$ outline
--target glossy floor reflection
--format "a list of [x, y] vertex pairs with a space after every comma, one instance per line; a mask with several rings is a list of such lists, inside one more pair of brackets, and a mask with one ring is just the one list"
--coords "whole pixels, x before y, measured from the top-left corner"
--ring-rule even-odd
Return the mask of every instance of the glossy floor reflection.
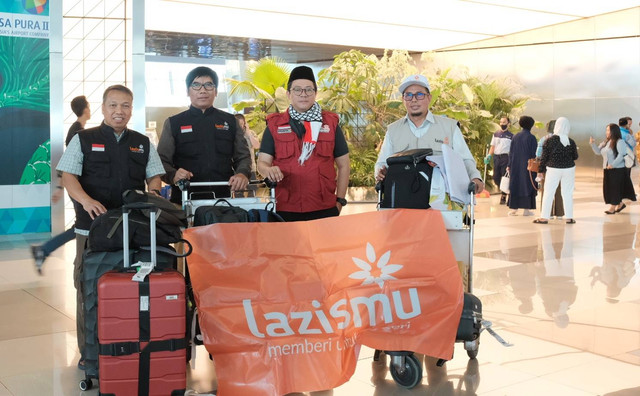
[[[493, 322], [493, 327], [512, 347], [503, 346], [487, 332], [483, 332], [477, 360], [469, 360], [461, 344], [456, 344], [455, 358], [440, 369], [427, 361], [423, 383], [412, 390], [401, 389], [392, 381], [385, 362], [372, 362], [373, 351], [363, 347], [356, 372], [349, 382], [332, 391], [316, 394], [340, 396], [439, 395], [640, 395], [640, 284], [639, 267], [640, 207], [636, 202], [617, 215], [605, 216], [600, 181], [591, 179], [578, 179], [575, 197], [575, 217], [578, 224], [566, 225], [563, 221], [553, 220], [547, 225], [532, 224], [532, 217], [507, 216], [507, 207], [498, 205], [499, 196], [478, 200], [474, 257], [475, 292], [483, 301], [485, 318]], [[45, 264], [43, 277], [36, 276], [28, 250], [28, 243], [48, 237], [41, 234], [1, 237], [0, 245], [0, 395], [98, 395], [97, 389], [82, 393], [77, 387], [82, 374], [75, 366], [79, 357], [75, 340], [75, 303], [72, 276], [73, 243], [58, 251]], [[215, 370], [204, 349], [199, 349], [195, 369], [188, 369], [188, 387], [202, 393], [216, 388]], [[375, 204], [351, 204], [345, 208], [350, 213], [375, 210]]]

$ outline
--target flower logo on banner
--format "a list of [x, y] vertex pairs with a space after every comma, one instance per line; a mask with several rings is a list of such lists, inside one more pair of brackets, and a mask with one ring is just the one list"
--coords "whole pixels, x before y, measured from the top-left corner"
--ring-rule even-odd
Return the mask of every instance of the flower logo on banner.
[[[390, 258], [391, 252], [390, 250], [381, 255], [376, 264], [377, 257], [374, 247], [369, 243], [367, 243], [366, 250], [366, 254], [368, 262], [356, 257], [352, 257], [353, 262], [362, 270], [353, 273], [348, 277], [352, 279], [363, 279], [362, 286], [375, 283], [382, 289], [385, 281], [398, 279], [391, 275], [404, 267], [398, 264], [388, 264]], [[376, 268], [372, 267], [375, 263]]]

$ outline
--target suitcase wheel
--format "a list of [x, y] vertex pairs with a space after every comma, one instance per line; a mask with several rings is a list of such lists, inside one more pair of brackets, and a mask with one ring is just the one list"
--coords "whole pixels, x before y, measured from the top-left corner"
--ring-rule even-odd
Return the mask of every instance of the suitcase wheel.
[[85, 379], [80, 381], [79, 386], [80, 390], [85, 391], [92, 389], [93, 385], [93, 383], [91, 379]]
[[403, 388], [412, 389], [422, 381], [422, 368], [420, 363], [416, 357], [412, 354], [406, 356], [402, 356], [405, 365], [397, 365], [395, 360], [396, 356], [391, 359], [390, 369], [390, 373], [394, 381]]
[[473, 341], [465, 341], [464, 344], [465, 349], [467, 352], [468, 357], [471, 359], [476, 359], [477, 355], [478, 355], [479, 345], [479, 340], [477, 339]]

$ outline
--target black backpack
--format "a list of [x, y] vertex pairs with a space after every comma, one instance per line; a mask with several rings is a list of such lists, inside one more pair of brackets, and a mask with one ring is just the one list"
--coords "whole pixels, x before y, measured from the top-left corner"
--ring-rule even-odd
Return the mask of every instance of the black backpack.
[[[114, 208], [95, 218], [91, 225], [89, 233], [89, 246], [92, 251], [115, 251], [123, 249], [123, 223], [122, 208]], [[132, 209], [129, 215], [129, 245], [132, 249], [151, 246], [150, 223], [149, 216], [144, 214], [144, 210], [138, 209]], [[164, 223], [156, 222], [156, 239], [158, 247], [166, 247], [173, 243], [181, 242], [182, 232], [179, 226]]]
[[280, 215], [275, 212], [275, 205], [272, 201], [266, 204], [264, 209], [252, 209], [248, 210], [248, 222], [284, 222], [284, 219]]
[[[187, 216], [184, 210], [167, 199], [157, 195], [138, 190], [127, 190], [122, 194], [123, 200], [123, 204], [137, 203], [140, 202], [149, 203], [158, 208], [157, 215], [157, 224], [169, 225], [186, 228], [188, 224], [187, 221]], [[143, 208], [142, 213], [147, 217], [149, 217], [150, 210]]]
[[427, 162], [426, 157], [433, 154], [431, 149], [415, 149], [397, 153], [389, 157], [387, 160], [388, 169], [383, 184], [383, 197], [379, 207], [386, 208], [402, 208], [425, 209], [430, 207], [429, 203], [431, 187], [431, 180], [433, 171], [433, 167]]

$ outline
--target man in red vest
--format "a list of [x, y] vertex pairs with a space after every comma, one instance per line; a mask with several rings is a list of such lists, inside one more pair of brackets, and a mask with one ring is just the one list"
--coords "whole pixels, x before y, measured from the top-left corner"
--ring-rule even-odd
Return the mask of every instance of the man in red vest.
[[291, 104], [286, 112], [267, 115], [267, 127], [264, 132], [261, 144], [257, 167], [260, 174], [278, 183], [276, 191], [277, 212], [287, 221], [304, 221], [334, 216], [338, 216], [343, 206], [347, 204], [345, 197], [349, 180], [350, 164], [347, 144], [343, 132], [338, 124], [339, 118], [337, 114], [321, 110], [316, 100], [317, 86], [312, 69], [306, 66], [300, 66], [293, 69], [288, 82], [287, 95]]

